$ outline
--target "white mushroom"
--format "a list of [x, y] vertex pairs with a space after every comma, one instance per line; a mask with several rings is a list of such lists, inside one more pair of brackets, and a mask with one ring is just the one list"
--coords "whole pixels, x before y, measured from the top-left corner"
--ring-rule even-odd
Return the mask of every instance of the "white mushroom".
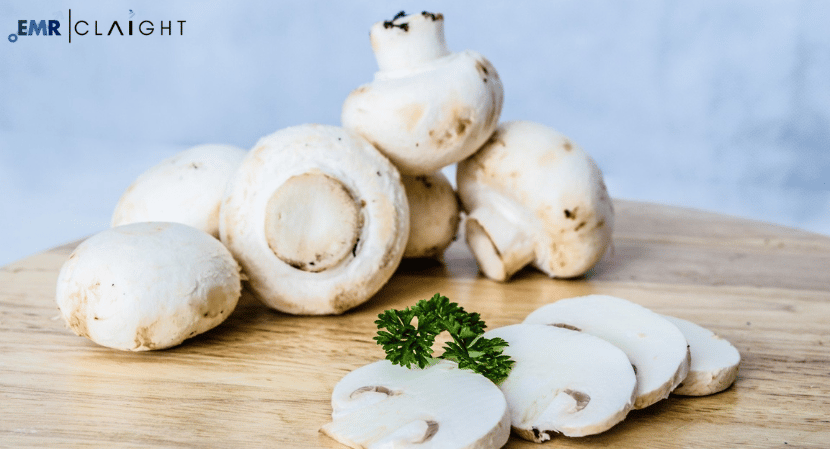
[[139, 222], [175, 222], [185, 224], [206, 232], [218, 238], [220, 205], [228, 179], [232, 176], [246, 154], [245, 150], [229, 145], [206, 144], [194, 147], [179, 153], [163, 161], [140, 175], [122, 195], [115, 209], [111, 222], [112, 227]]
[[690, 396], [700, 396], [712, 394], [725, 390], [736, 380], [741, 359], [740, 353], [732, 344], [707, 329], [686, 320], [670, 316], [663, 316], [678, 327], [689, 343], [691, 355], [691, 364], [689, 372], [685, 379], [673, 390], [674, 394]]
[[423, 13], [405, 16], [402, 12], [390, 21], [378, 22], [371, 28], [370, 37], [379, 68], [372, 82], [353, 91], [345, 101], [342, 110], [342, 125], [364, 136], [386, 155], [406, 175], [428, 174], [462, 159], [475, 152], [489, 137], [497, 125], [503, 102], [503, 89], [498, 75], [488, 60], [478, 53], [470, 50], [454, 53], [449, 51], [445, 41], [442, 14]]
[[363, 138], [343, 128], [320, 125], [302, 125], [284, 129], [260, 139], [243, 162], [229, 184], [221, 211], [220, 229], [221, 239], [241, 264], [256, 295], [270, 307], [292, 314], [337, 314], [364, 302], [382, 287], [400, 263], [409, 233], [409, 214], [405, 192], [397, 171], [388, 160]]
[[460, 218], [458, 200], [450, 182], [440, 171], [429, 175], [401, 176], [406, 191], [410, 212], [410, 232], [403, 258], [441, 258], [445, 249], [452, 243], [456, 236]]
[[627, 356], [613, 344], [592, 335], [550, 326], [526, 324], [518, 324], [490, 330], [484, 334], [485, 338], [500, 337], [510, 344], [503, 352], [516, 362], [507, 379], [499, 385], [508, 402], [514, 431], [524, 439], [541, 443], [550, 439], [557, 433], [575, 437], [603, 432], [623, 420], [632, 407], [636, 390], [636, 378]]
[[335, 387], [332, 395], [333, 421], [322, 427], [321, 431], [341, 443], [354, 448], [380, 448], [403, 447], [432, 448], [500, 448], [508, 441], [510, 430], [510, 419], [505, 399], [500, 390], [488, 379], [471, 371], [459, 369], [454, 362], [444, 361], [425, 369], [408, 369], [384, 360], [361, 367], [342, 378]]
[[560, 300], [544, 306], [531, 313], [523, 322], [530, 324], [544, 324], [584, 332], [606, 340], [623, 350], [630, 360], [637, 377], [637, 396], [634, 408], [641, 409], [667, 397], [672, 390], [685, 378], [689, 370], [690, 358], [687, 341], [678, 328], [660, 315], [632, 302], [617, 297], [601, 295], [590, 295]]
[[73, 252], [63, 266], [58, 277], [56, 297], [62, 316], [74, 332], [104, 346], [122, 350], [139, 351], [168, 348], [179, 344], [184, 340], [209, 330], [223, 322], [233, 312], [241, 293], [240, 269], [230, 253], [219, 241], [200, 230], [177, 223], [144, 222], [116, 227], [99, 233], [82, 242]]
[[468, 213], [465, 228], [467, 242], [483, 273], [493, 280], [504, 281], [521, 268], [530, 263], [551, 277], [573, 277], [582, 275], [599, 261], [611, 241], [614, 212], [600, 170], [588, 154], [564, 136], [546, 126], [530, 122], [508, 122], [500, 125], [488, 142], [474, 155], [458, 164], [457, 175], [458, 192], [463, 206]]

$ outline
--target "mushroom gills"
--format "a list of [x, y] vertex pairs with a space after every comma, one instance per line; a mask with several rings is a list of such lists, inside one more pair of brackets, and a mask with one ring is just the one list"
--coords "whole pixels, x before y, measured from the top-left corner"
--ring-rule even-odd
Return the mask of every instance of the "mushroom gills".
[[338, 180], [322, 172], [313, 172], [292, 177], [279, 187], [269, 199], [266, 207], [265, 232], [269, 246], [276, 256], [286, 263], [297, 269], [310, 272], [321, 272], [338, 265], [354, 251], [362, 228], [362, 220], [359, 206], [346, 186]]
[[625, 299], [602, 295], [590, 295], [576, 298], [563, 299], [540, 308], [528, 315], [524, 322], [530, 324], [546, 324], [550, 327], [578, 328], [581, 332], [597, 336], [619, 347], [628, 357], [637, 377], [638, 385], [637, 398], [633, 408], [641, 409], [667, 397], [688, 374], [690, 363], [690, 355], [686, 339], [676, 326], [658, 314]]
[[503, 446], [509, 437], [510, 421], [504, 397], [494, 384], [482, 376], [467, 370], [460, 370], [454, 362], [444, 361], [425, 369], [408, 369], [383, 360], [357, 369], [348, 374], [336, 385], [332, 395], [333, 420], [321, 428], [322, 432], [341, 443], [355, 448], [406, 447], [414, 444], [420, 447], [456, 447], [495, 448]]
[[691, 355], [691, 366], [688, 374], [682, 383], [671, 392], [678, 395], [693, 396], [701, 396], [717, 393], [726, 389], [735, 382], [738, 374], [741, 357], [739, 351], [730, 343], [709, 330], [687, 320], [669, 316], [663, 316], [678, 327], [688, 341]]
[[503, 352], [517, 362], [509, 376], [500, 386], [507, 400], [514, 430], [520, 437], [536, 442], [544, 442], [559, 434], [575, 437], [601, 433], [623, 420], [633, 406], [636, 389], [636, 377], [625, 354], [612, 344], [592, 335], [551, 326], [528, 324], [519, 324], [491, 330], [484, 334], [486, 338], [500, 337], [510, 344]]

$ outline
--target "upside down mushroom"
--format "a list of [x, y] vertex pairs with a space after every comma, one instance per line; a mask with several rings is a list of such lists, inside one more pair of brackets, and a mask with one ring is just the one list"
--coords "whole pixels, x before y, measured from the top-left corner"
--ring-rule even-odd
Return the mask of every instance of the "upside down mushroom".
[[229, 184], [221, 211], [220, 237], [242, 266], [257, 297], [270, 307], [291, 314], [339, 314], [366, 301], [382, 287], [400, 263], [409, 233], [409, 214], [405, 191], [396, 168], [366, 140], [350, 131], [338, 127], [322, 125], [302, 125], [283, 129], [261, 139], [249, 153]]
[[471, 155], [487, 140], [497, 125], [503, 102], [503, 88], [497, 72], [488, 60], [475, 51], [451, 52], [447, 47], [444, 36], [444, 17], [440, 14], [424, 13], [407, 15], [402, 12], [389, 21], [378, 22], [371, 28], [370, 37], [379, 68], [372, 82], [355, 89], [344, 102], [341, 117], [343, 126], [364, 136], [382, 152], [406, 175], [429, 174]]
[[459, 197], [468, 216], [465, 224], [466, 240], [482, 271], [490, 280], [505, 281], [521, 268], [531, 263], [550, 277], [569, 278], [584, 274], [598, 262], [611, 242], [614, 213], [600, 169], [586, 152], [563, 135], [548, 127], [537, 123], [517, 121], [502, 123], [488, 141], [477, 153], [458, 164], [457, 179]]

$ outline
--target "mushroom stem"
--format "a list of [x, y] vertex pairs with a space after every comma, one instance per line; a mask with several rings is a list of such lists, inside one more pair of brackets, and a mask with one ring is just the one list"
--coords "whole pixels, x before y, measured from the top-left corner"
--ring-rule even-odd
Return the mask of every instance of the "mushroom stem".
[[415, 68], [428, 62], [450, 54], [445, 41], [442, 14], [423, 13], [406, 16], [397, 15], [393, 20], [375, 24], [371, 30], [370, 37], [372, 46], [380, 71], [386, 71]]
[[535, 254], [533, 240], [523, 232], [522, 227], [494, 208], [489, 206], [485, 206], [473, 210], [468, 217], [465, 226], [466, 240], [482, 271], [488, 278], [502, 282], [510, 278], [514, 273], [534, 260]]
[[310, 272], [320, 272], [336, 266], [354, 251], [360, 234], [362, 223], [359, 206], [346, 186], [336, 179], [321, 172], [313, 172], [292, 177], [279, 187], [269, 199], [265, 211], [265, 235], [270, 248], [278, 258], [297, 269]]

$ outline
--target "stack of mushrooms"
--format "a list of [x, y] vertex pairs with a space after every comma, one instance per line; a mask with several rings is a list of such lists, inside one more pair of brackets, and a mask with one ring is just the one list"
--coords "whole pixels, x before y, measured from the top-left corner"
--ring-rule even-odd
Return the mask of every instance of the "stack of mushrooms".
[[[597, 165], [575, 143], [544, 125], [528, 122], [498, 123], [503, 103], [503, 87], [496, 70], [487, 59], [475, 51], [450, 52], [444, 39], [443, 15], [427, 13], [403, 15], [373, 25], [370, 35], [379, 68], [372, 82], [353, 90], [342, 106], [342, 127], [308, 124], [290, 127], [261, 138], [249, 152], [229, 145], [200, 145], [173, 156], [139, 176], [120, 198], [112, 219], [112, 236], [123, 226], [134, 225], [129, 235], [143, 235], [136, 244], [152, 240], [156, 228], [145, 223], [178, 223], [218, 238], [229, 253], [228, 263], [261, 302], [285, 313], [309, 315], [339, 314], [368, 300], [389, 280], [403, 258], [440, 258], [458, 232], [462, 204], [467, 217], [464, 227], [468, 244], [485, 276], [502, 282], [529, 263], [552, 277], [574, 277], [583, 274], [599, 260], [610, 243], [614, 213]], [[107, 315], [95, 313], [109, 298], [95, 289], [98, 278], [82, 282], [68, 264], [58, 288], [61, 311], [76, 332], [99, 342], [109, 340], [92, 336], [87, 322], [136, 311], [129, 301], [141, 301], [140, 296], [125, 296]], [[117, 328], [131, 344], [118, 344], [119, 349], [140, 350], [163, 347], [145, 327]], [[141, 263], [149, 278], [169, 275], [156, 264], [127, 256], [121, 264]], [[100, 264], [86, 248], [97, 241], [91, 240], [72, 256], [81, 264]], [[458, 163], [458, 195], [440, 169]], [[170, 326], [181, 326], [181, 319], [169, 313]], [[123, 284], [119, 278], [101, 278], [102, 283]], [[184, 293], [176, 300], [192, 303]], [[181, 282], [199, 284], [199, 277]], [[159, 322], [143, 316], [139, 322]], [[159, 251], [178, 251], [174, 245]], [[234, 305], [238, 297], [224, 299]]]
[[[234, 311], [245, 280], [255, 296], [270, 308], [297, 315], [338, 315], [368, 300], [390, 279], [403, 258], [440, 257], [456, 236], [463, 210], [466, 241], [485, 277], [504, 282], [528, 264], [557, 279], [582, 276], [599, 261], [611, 243], [614, 213], [599, 167], [577, 144], [548, 126], [526, 121], [499, 123], [504, 91], [498, 73], [488, 60], [475, 51], [451, 52], [445, 43], [442, 14], [401, 14], [372, 26], [370, 36], [379, 68], [372, 82], [353, 90], [342, 106], [342, 127], [309, 123], [282, 129], [259, 139], [250, 152], [229, 145], [200, 145], [173, 156], [139, 176], [118, 201], [110, 228], [81, 243], [61, 268], [56, 297], [63, 318], [76, 334], [118, 350], [141, 351], [168, 348], [219, 325]], [[682, 320], [660, 316], [625, 301], [602, 297], [558, 302], [532, 313], [524, 323], [488, 332], [510, 343], [507, 352], [517, 362], [513, 373], [499, 387], [477, 374], [460, 370], [453, 362], [443, 362], [419, 373], [379, 361], [345, 377], [333, 392], [334, 421], [323, 429], [332, 437], [351, 446], [410, 444], [447, 447], [499, 447], [506, 443], [511, 426], [521, 437], [541, 443], [555, 433], [576, 436], [602, 432], [622, 420], [630, 409], [646, 407], [673, 391], [693, 395], [721, 391], [734, 381], [739, 357], [730, 344], [712, 344], [712, 333]], [[457, 194], [440, 169], [457, 164]], [[361, 410], [382, 411], [369, 429]], [[469, 396], [470, 402], [446, 403], [447, 394]], [[461, 419], [474, 409], [477, 419]]]

